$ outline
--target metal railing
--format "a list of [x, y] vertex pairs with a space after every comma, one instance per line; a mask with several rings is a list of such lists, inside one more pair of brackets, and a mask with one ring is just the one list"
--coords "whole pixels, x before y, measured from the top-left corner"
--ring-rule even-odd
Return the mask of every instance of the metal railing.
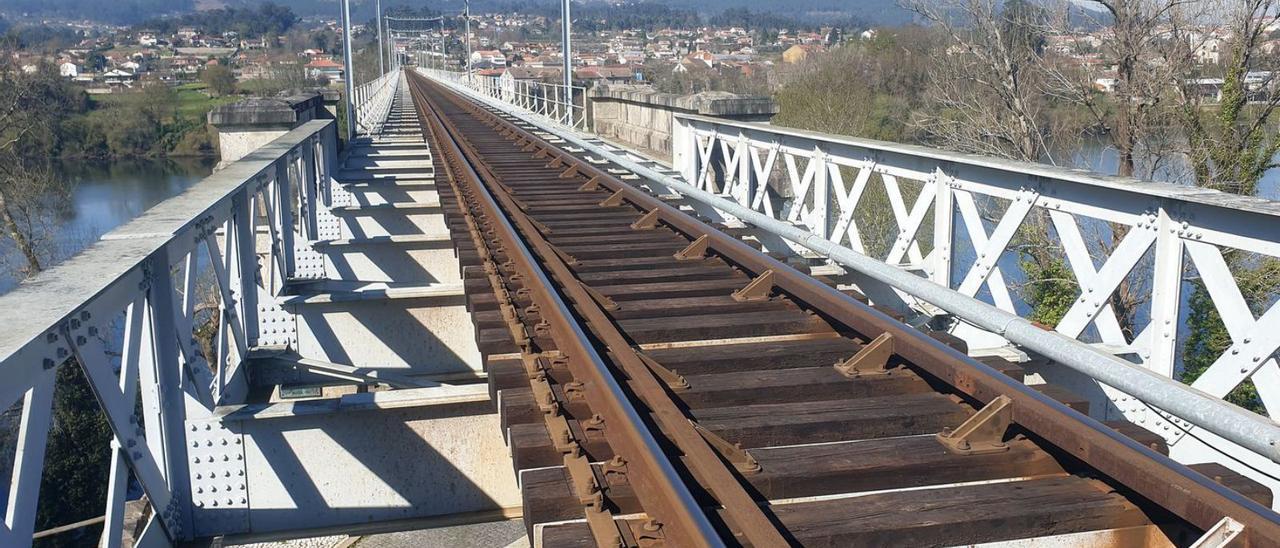
[[187, 448], [200, 435], [192, 421], [211, 417], [215, 406], [242, 403], [248, 389], [244, 361], [251, 347], [282, 344], [288, 337], [276, 299], [289, 279], [323, 277], [323, 260], [305, 244], [338, 223], [328, 212], [337, 145], [336, 126], [332, 120], [309, 121], [108, 234], [80, 254], [22, 284], [0, 300], [0, 408], [23, 407], [5, 517], [0, 530], [0, 547], [30, 545], [40, 496], [58, 496], [40, 491], [46, 443], [50, 435], [55, 385], [62, 367], [80, 367], [114, 435], [110, 447], [86, 447], [82, 450], [112, 452], [102, 546], [120, 547], [131, 474], [154, 509], [137, 546], [166, 546], [175, 541], [210, 534], [205, 528], [246, 507], [245, 477], [211, 478], [199, 448]]
[[402, 77], [402, 71], [394, 70], [383, 74], [377, 78], [356, 87], [353, 91], [354, 106], [357, 122], [357, 134], [370, 135], [380, 133], [390, 111], [396, 91]]
[[[1017, 245], [1045, 245], [1068, 267], [1057, 282], [1078, 288], [1054, 331], [1169, 378], [1177, 374], [1191, 305], [1192, 276], [1198, 278], [1230, 334], [1231, 344], [1191, 386], [1220, 399], [1249, 380], [1270, 416], [1280, 412], [1280, 372], [1275, 355], [1280, 346], [1280, 303], [1247, 302], [1223, 254], [1247, 254], [1245, 264], [1280, 258], [1280, 202], [1182, 186], [1129, 179], [898, 144], [841, 137], [691, 115], [675, 115], [672, 164], [687, 182], [752, 210], [802, 228], [835, 246], [848, 248], [1014, 315], [1026, 315], [1030, 307], [1017, 291], [1025, 278]], [[1254, 453], [1103, 383], [1079, 391], [1102, 390], [1111, 404], [1098, 415], [1137, 423], [1165, 437], [1174, 456], [1185, 462], [1222, 461], [1230, 466], [1260, 469], [1274, 487], [1280, 474], [1275, 451]], [[945, 310], [962, 320], [952, 329], [978, 351], [1009, 346], [1001, 330], [983, 329], [984, 319], [974, 310]], [[939, 312], [926, 298], [897, 289], [872, 296], [920, 311]], [[1127, 315], [1115, 309], [1112, 295], [1131, 292]], [[1035, 244], [1019, 239], [1029, 231], [1045, 236]]]
[[[1280, 411], [1280, 374], [1275, 357], [1280, 344], [1280, 303], [1246, 303], [1223, 254], [1247, 253], [1252, 261], [1280, 257], [1280, 203], [1268, 200], [891, 143], [845, 138], [772, 126], [676, 114], [673, 138], [673, 171], [599, 141], [542, 126], [586, 151], [641, 174], [651, 191], [678, 198], [708, 218], [757, 227], [752, 233], [770, 251], [815, 253], [840, 263], [873, 301], [905, 311], [919, 320], [948, 321], [952, 332], [967, 341], [973, 354], [1017, 355], [1011, 342], [1044, 353], [1055, 362], [1028, 372], [1090, 398], [1094, 417], [1136, 423], [1164, 437], [1174, 458], [1185, 463], [1218, 462], [1276, 489], [1280, 484], [1280, 452], [1274, 444], [1276, 423], [1217, 400], [1248, 379], [1253, 383], [1269, 415]], [[1017, 291], [1022, 276], [1016, 237], [1024, 229], [1048, 233], [1079, 292], [1051, 333], [1019, 317], [1029, 311]], [[1182, 321], [1189, 315], [1187, 275], [1194, 269], [1229, 331], [1232, 344], [1192, 386], [1199, 394], [1174, 383]], [[1128, 336], [1108, 299], [1120, 289], [1144, 292], [1147, 304], [1132, 311], [1137, 336]], [[489, 106], [519, 117], [522, 112], [491, 98]], [[1109, 383], [1143, 393], [1143, 398], [1113, 388]], [[1157, 400], [1180, 415], [1156, 407]]]
[[468, 76], [465, 72], [458, 72], [428, 68], [417, 68], [420, 73], [434, 79], [463, 85], [486, 96], [503, 101], [527, 112], [564, 126], [578, 130], [590, 131], [586, 108], [586, 89], [578, 86], [567, 87], [562, 84], [549, 83], [533, 80], [519, 80], [512, 78], [475, 75]]

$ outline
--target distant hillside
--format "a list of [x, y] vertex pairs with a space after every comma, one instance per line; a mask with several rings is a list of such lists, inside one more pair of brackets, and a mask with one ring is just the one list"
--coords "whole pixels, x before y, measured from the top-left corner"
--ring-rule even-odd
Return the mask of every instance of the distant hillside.
[[704, 16], [716, 15], [729, 8], [745, 8], [755, 12], [770, 12], [785, 15], [807, 22], [816, 22], [852, 18], [864, 21], [873, 26], [891, 26], [904, 24], [912, 20], [912, 14], [907, 10], [901, 8], [897, 0], [788, 0], [784, 1], [772, 0], [660, 0], [674, 7], [696, 10]]
[[26, 16], [42, 18], [58, 18], [74, 20], [87, 20], [120, 24], [134, 23], [157, 16], [190, 12], [193, 8], [193, 0], [5, 0], [0, 2], [0, 11], [19, 17]]
[[[730, 8], [746, 8], [753, 12], [775, 13], [809, 24], [855, 19], [871, 25], [899, 25], [911, 20], [911, 14], [898, 6], [897, 0], [755, 0], [652, 0], [680, 10], [694, 11], [706, 18], [719, 15]], [[242, 7], [257, 6], [262, 0], [0, 0], [0, 11], [14, 15], [47, 18], [84, 19], [123, 24], [135, 23], [158, 17], [224, 7]], [[557, 0], [474, 0], [471, 4], [472, 13], [559, 10]], [[318, 16], [329, 18], [338, 15], [338, 0], [273, 0], [278, 4], [286, 6], [301, 17]], [[462, 12], [463, 0], [383, 0], [384, 11], [398, 7], [425, 8], [451, 13]], [[352, 0], [353, 20], [360, 22], [372, 19], [375, 0]], [[585, 0], [589, 3], [600, 4], [613, 0]]]

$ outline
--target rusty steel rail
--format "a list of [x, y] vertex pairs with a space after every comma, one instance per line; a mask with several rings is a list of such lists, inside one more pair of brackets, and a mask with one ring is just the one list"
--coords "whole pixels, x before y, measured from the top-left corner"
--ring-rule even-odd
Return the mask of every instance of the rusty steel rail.
[[[469, 163], [448, 129], [449, 122], [438, 115], [427, 101], [417, 101], [420, 115], [425, 121], [437, 147], [442, 147], [447, 159], [446, 170], [456, 195], [469, 197], [471, 234], [478, 248], [484, 250], [492, 243], [496, 252], [503, 253], [521, 275], [539, 280], [530, 291], [540, 317], [549, 324], [547, 329], [556, 343], [556, 353], [550, 356], [539, 349], [520, 323], [514, 306], [504, 307], [504, 315], [510, 319], [514, 337], [523, 342], [522, 353], [526, 359], [565, 359], [580, 378], [591, 379], [585, 383], [587, 397], [609, 425], [621, 425], [609, 441], [619, 444], [621, 452], [630, 456], [625, 464], [636, 468], [637, 486], [662, 503], [651, 510], [675, 531], [671, 539], [688, 546], [722, 546], [706, 516], [698, 507], [639, 415], [580, 328], [572, 319], [565, 303], [554, 291], [546, 273], [540, 268], [490, 193], [481, 182], [481, 177]], [[495, 292], [507, 292], [506, 288], [497, 280], [498, 262], [491, 260], [486, 263]], [[579, 449], [566, 450], [566, 461], [583, 458]], [[589, 518], [602, 510], [598, 503], [586, 510]], [[484, 225], [475, 223], [476, 216], [484, 216]]]
[[[1196, 471], [1020, 382], [1008, 366], [993, 367], [915, 329], [691, 216], [511, 121], [413, 74], [410, 81], [419, 112], [444, 160], [457, 205], [490, 291], [496, 297], [502, 323], [517, 347], [531, 399], [564, 456], [564, 468], [597, 543], [630, 545], [645, 535], [680, 546], [743, 542], [753, 545], [804, 544], [808, 539], [789, 524], [802, 522], [789, 508], [809, 508], [802, 503], [774, 506], [779, 494], [817, 494], [823, 486], [804, 489], [762, 484], [751, 474], [769, 475], [787, 464], [761, 463], [755, 458], [786, 445], [776, 433], [762, 449], [745, 450], [699, 424], [700, 386], [662, 365], [664, 344], [642, 344], [634, 318], [663, 319], [662, 312], [646, 311], [612, 286], [593, 287], [584, 271], [591, 260], [574, 258], [574, 248], [612, 258], [591, 245], [559, 245], [551, 240], [608, 244], [609, 236], [594, 237], [590, 226], [627, 233], [627, 226], [610, 219], [626, 214], [634, 238], [614, 235], [623, 249], [661, 249], [668, 231], [686, 242], [675, 256], [681, 274], [664, 274], [662, 259], [646, 275], [654, 280], [707, 279], [701, 285], [719, 287], [725, 272], [737, 272], [747, 280], [729, 296], [701, 289], [708, 310], [754, 310], [758, 316], [795, 314], [803, 328], [790, 340], [830, 346], [842, 341], [855, 352], [833, 368], [854, 387], [916, 381], [936, 394], [952, 394], [956, 408], [930, 403], [960, 424], [938, 434], [933, 452], [973, 459], [972, 467], [1013, 446], [1054, 461], [1037, 470], [1048, 477], [1101, 477], [1154, 523], [1169, 530], [1210, 531], [1228, 519], [1244, 526], [1235, 541], [1251, 547], [1280, 543], [1280, 515]], [[633, 485], [638, 506], [654, 521], [637, 524], [613, 510], [629, 508], [629, 491], [610, 482], [620, 475]], [[603, 431], [608, 447], [593, 445], [591, 429], [555, 426], [561, 422], [588, 425]], [[687, 291], [701, 282], [643, 286], [654, 293]], [[843, 438], [824, 423], [805, 444]], [[583, 453], [608, 455], [616, 456], [607, 465], [584, 465]], [[1107, 523], [1117, 528], [1133, 525], [1133, 516], [1117, 509], [1126, 518]], [[752, 397], [768, 403], [783, 397], [762, 392]], [[949, 485], [976, 478], [955, 472]], [[610, 532], [602, 518], [627, 525]], [[518, 401], [503, 411], [512, 416], [522, 412]], [[553, 342], [555, 351], [544, 351], [541, 341]], [[689, 258], [700, 267], [683, 267]], [[1034, 535], [1062, 532], [1050, 528]]]
[[[757, 546], [784, 545], [785, 541], [776, 528], [754, 502], [708, 443], [668, 395], [660, 380], [609, 319], [599, 299], [592, 296], [585, 285], [579, 284], [561, 254], [557, 254], [538, 229], [496, 177], [482, 166], [476, 169], [481, 179], [497, 191], [491, 194], [500, 202], [505, 213], [519, 228], [527, 242], [539, 255], [545, 267], [597, 337], [614, 357], [629, 380], [630, 388], [650, 410], [659, 426], [685, 455], [692, 471], [700, 483], [708, 486], [748, 541]], [[504, 246], [520, 245], [508, 235], [502, 238]], [[479, 152], [465, 143], [461, 145], [472, 158]], [[436, 117], [447, 128], [452, 128], [449, 120]], [[556, 318], [568, 322], [567, 314]], [[546, 289], [540, 286], [535, 291]]]

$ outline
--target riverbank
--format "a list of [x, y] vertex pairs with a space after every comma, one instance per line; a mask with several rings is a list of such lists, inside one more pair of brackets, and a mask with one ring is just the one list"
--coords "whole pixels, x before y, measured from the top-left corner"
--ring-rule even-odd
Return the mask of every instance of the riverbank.
[[[184, 191], [211, 173], [217, 159], [208, 157], [196, 158], [148, 158], [51, 160], [51, 167], [56, 177], [67, 183], [69, 190], [67, 203], [41, 221], [40, 235], [49, 255], [55, 263], [72, 256], [99, 239], [101, 235], [129, 221], [158, 203]], [[0, 266], [19, 266], [22, 260], [10, 239], [0, 240]], [[0, 294], [6, 293], [22, 281], [22, 271], [18, 268], [0, 268]]]
[[193, 83], [174, 87], [158, 85], [117, 93], [87, 96], [83, 110], [67, 117], [57, 128], [57, 141], [53, 156], [65, 159], [99, 159], [181, 157], [217, 157], [216, 137], [207, 128], [206, 115], [213, 107], [242, 99], [237, 95], [215, 96], [208, 93], [205, 84]]

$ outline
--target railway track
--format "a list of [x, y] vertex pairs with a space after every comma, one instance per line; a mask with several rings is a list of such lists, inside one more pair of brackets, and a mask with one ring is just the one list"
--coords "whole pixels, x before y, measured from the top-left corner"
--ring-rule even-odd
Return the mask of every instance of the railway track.
[[434, 152], [439, 194], [462, 265], [468, 301], [522, 490], [525, 523], [537, 546], [811, 546], [1020, 544], [1039, 540], [1091, 546], [1189, 545], [1227, 516], [1245, 528], [1235, 542], [1248, 547], [1280, 543], [1280, 521], [1268, 507], [1270, 492], [1218, 465], [1186, 467], [1167, 459], [1161, 440], [1130, 424], [1094, 422], [1070, 394], [1027, 388], [1018, 365], [998, 359], [970, 360], [959, 342], [943, 333], [920, 332], [865, 304], [865, 299], [805, 273], [639, 189], [609, 168], [559, 145], [556, 138], [497, 114], [415, 74], [410, 79], [415, 107]]

